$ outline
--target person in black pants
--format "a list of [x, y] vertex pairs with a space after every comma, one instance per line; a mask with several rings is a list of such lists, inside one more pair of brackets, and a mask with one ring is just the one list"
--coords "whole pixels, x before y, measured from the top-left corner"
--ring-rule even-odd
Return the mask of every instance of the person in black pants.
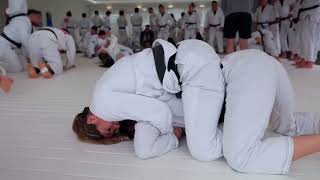
[[246, 49], [248, 49], [248, 40], [251, 36], [252, 31], [251, 26], [252, 28], [252, 16], [251, 16], [253, 4], [254, 0], [236, 0], [238, 1], [230, 0], [222, 0], [222, 8], [223, 8], [226, 15], [225, 23], [224, 28], [224, 36], [227, 40], [227, 47], [226, 51], [228, 55], [229, 54], [235, 51], [235, 39], [237, 32], [239, 33], [240, 41], [240, 48], [241, 50]]
[[146, 25], [145, 30], [141, 32], [140, 41], [141, 44], [144, 49], [146, 48], [150, 48], [151, 47], [154, 40], [155, 40], [154, 33], [154, 32], [150, 30], [150, 26], [148, 25]]

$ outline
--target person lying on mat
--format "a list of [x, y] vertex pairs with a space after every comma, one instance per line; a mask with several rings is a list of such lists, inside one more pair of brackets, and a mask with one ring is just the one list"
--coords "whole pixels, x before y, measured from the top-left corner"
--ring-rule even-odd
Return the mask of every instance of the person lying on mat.
[[146, 49], [134, 55], [124, 57], [105, 72], [96, 85], [90, 107], [85, 108], [83, 112], [77, 115], [74, 121], [73, 130], [81, 140], [99, 142], [121, 142], [121, 137], [116, 136], [122, 128], [124, 120], [131, 119], [136, 121], [134, 137], [134, 146], [136, 154], [139, 158], [146, 159], [162, 155], [178, 147], [183, 128], [185, 128], [188, 146], [193, 157], [199, 160], [206, 161], [216, 160], [222, 156], [222, 130], [218, 127], [220, 114], [223, 104], [225, 91], [219, 57], [211, 46], [203, 41], [195, 40], [187, 40], [180, 43], [178, 49], [172, 44], [163, 40], [156, 40], [151, 48]]
[[122, 45], [118, 43], [118, 38], [114, 35], [112, 34], [110, 29], [107, 28], [106, 30], [100, 30], [99, 34], [99, 38], [98, 43], [96, 47], [97, 51], [97, 54], [103, 53], [107, 53], [116, 61], [120, 59], [125, 56], [132, 55], [133, 53], [133, 51], [129, 48]]
[[[75, 67], [75, 56], [76, 52], [75, 43], [71, 35], [65, 31], [55, 28], [47, 27], [43, 27], [37, 31], [32, 34], [29, 40], [29, 51], [31, 63], [28, 66], [28, 73], [30, 78], [38, 78], [40, 74], [45, 78], [48, 79], [52, 78], [53, 75], [59, 75], [65, 70]], [[63, 62], [63, 57], [65, 53], [67, 57], [65, 62]]]
[[13, 79], [10, 78], [6, 76], [6, 72], [4, 68], [0, 66], [0, 89], [2, 89], [5, 93], [9, 93], [11, 89], [13, 82], [14, 82]]

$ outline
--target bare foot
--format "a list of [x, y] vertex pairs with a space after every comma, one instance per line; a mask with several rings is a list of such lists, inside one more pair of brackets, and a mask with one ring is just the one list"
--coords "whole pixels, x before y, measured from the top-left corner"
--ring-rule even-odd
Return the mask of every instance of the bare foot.
[[298, 67], [299, 66], [300, 66], [304, 65], [305, 61], [304, 59], [300, 59], [296, 61], [294, 61], [296, 62], [291, 65]]
[[11, 89], [13, 82], [14, 82], [13, 79], [10, 78], [6, 76], [0, 76], [0, 89], [2, 89], [5, 93], [9, 93]]
[[28, 64], [28, 75], [30, 79], [35, 79], [39, 77], [39, 74], [37, 74], [35, 68], [31, 65], [33, 64]]
[[312, 69], [314, 64], [313, 62], [309, 61], [305, 61], [305, 63], [301, 64], [298, 66], [296, 67], [299, 69]]
[[52, 78], [52, 74], [50, 73], [46, 64], [47, 63], [45, 63], [41, 61], [39, 62], [39, 66], [41, 73], [45, 79], [51, 79]]

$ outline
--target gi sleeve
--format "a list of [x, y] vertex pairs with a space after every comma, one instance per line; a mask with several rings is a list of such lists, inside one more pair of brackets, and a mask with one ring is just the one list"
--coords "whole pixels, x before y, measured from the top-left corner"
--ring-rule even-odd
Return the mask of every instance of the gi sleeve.
[[[173, 132], [172, 114], [170, 109], [167, 104], [156, 99], [134, 94], [130, 94], [126, 93], [107, 91], [103, 88], [100, 88], [98, 82], [98, 87], [96, 88], [90, 108], [92, 113], [102, 119], [109, 121], [119, 121], [127, 119], [136, 120], [137, 122], [134, 143], [136, 153], [139, 158], [145, 159], [158, 156], [168, 152], [178, 147], [178, 141]], [[103, 82], [100, 86], [103, 86]]]
[[73, 39], [69, 34], [67, 37], [66, 43], [67, 57], [68, 60], [67, 67], [68, 68], [72, 66], [75, 65], [75, 58], [76, 50], [75, 43]]

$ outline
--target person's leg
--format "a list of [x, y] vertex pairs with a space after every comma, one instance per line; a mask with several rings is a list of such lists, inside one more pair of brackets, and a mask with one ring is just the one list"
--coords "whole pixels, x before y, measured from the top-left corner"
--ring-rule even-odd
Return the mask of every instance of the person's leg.
[[10, 73], [14, 73], [21, 72], [23, 69], [23, 67], [20, 61], [18, 56], [14, 50], [13, 51], [9, 45], [2, 44], [1, 46], [0, 44], [0, 66], [2, 66], [6, 71]]
[[221, 31], [217, 30], [216, 31], [216, 36], [218, 48], [218, 51], [221, 55], [224, 51], [223, 42], [223, 33]]
[[[178, 69], [181, 76], [182, 84], [182, 99], [187, 141], [190, 152], [194, 158], [203, 161], [210, 161], [218, 159], [222, 156], [222, 131], [218, 127], [218, 123], [224, 99], [224, 84], [218, 55], [214, 53], [213, 48], [206, 43], [197, 41], [198, 42], [185, 42], [180, 45], [178, 51], [183, 52], [177, 54], [177, 59], [179, 59]], [[193, 57], [199, 57], [199, 62], [195, 62]], [[203, 66], [198, 64], [202, 62]]]
[[248, 39], [251, 38], [252, 30], [251, 31], [252, 25], [252, 18], [250, 14], [246, 13], [243, 13], [239, 15], [238, 19], [239, 23], [238, 27], [240, 40], [240, 48], [241, 50], [248, 49]]
[[258, 50], [243, 50], [227, 56], [223, 62], [223, 70], [227, 86], [226, 93], [226, 110], [224, 128], [223, 143], [224, 155], [229, 165], [238, 172], [254, 173], [277, 174], [284, 174], [288, 173], [293, 153], [293, 143], [291, 137], [274, 137], [263, 139], [266, 130], [268, 126], [270, 116], [275, 102], [277, 82], [277, 76], [275, 68], [276, 61], [270, 56]]
[[210, 28], [208, 32], [209, 32], [209, 42], [208, 42], [214, 49], [214, 45], [215, 33], [213, 28]]
[[317, 35], [318, 34], [315, 34], [320, 32], [315, 32], [316, 30], [316, 24], [312, 22], [308, 19], [304, 19], [302, 23], [301, 34], [300, 33], [301, 37], [300, 38], [302, 46], [300, 48], [300, 54], [301, 56], [305, 61], [297, 66], [299, 68], [312, 68], [313, 64], [312, 61], [313, 63], [314, 59], [315, 43], [316, 45], [315, 39]]
[[235, 16], [235, 14], [231, 14], [226, 17], [224, 26], [224, 30], [223, 35], [224, 33], [224, 38], [226, 38], [227, 39], [226, 44], [226, 53], [229, 54], [235, 51], [235, 39], [238, 28], [238, 24], [237, 21], [234, 16]]
[[248, 39], [244, 39], [240, 38], [239, 42], [240, 46], [240, 49], [243, 50], [248, 49], [248, 45], [249, 47], [248, 43]]
[[53, 75], [57, 75], [62, 73], [63, 71], [63, 65], [62, 61], [61, 56], [58, 50], [58, 46], [55, 44], [53, 44], [43, 49], [43, 60], [38, 62], [41, 73], [44, 77], [44, 78], [48, 79], [52, 78]]

